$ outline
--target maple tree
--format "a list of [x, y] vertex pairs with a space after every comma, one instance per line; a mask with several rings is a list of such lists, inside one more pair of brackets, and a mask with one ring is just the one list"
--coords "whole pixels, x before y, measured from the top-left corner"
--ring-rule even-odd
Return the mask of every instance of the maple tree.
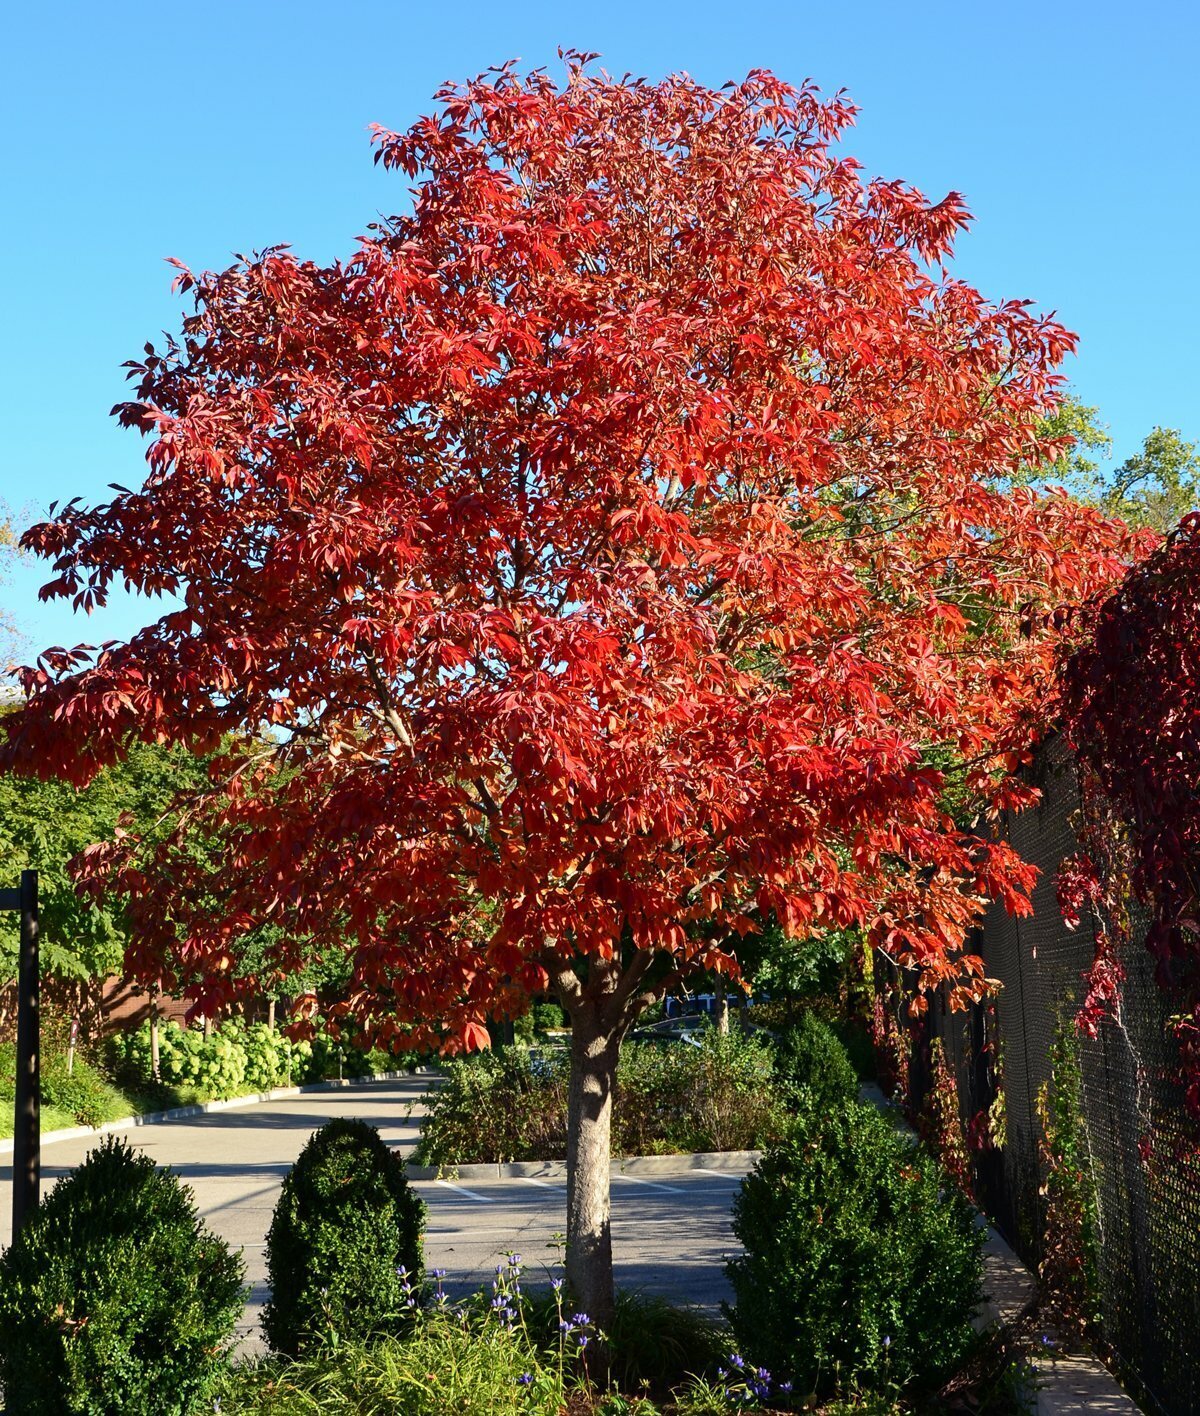
[[[567, 1278], [581, 1305], [602, 1322], [613, 1302], [608, 1201], [611, 1090], [621, 1039], [641, 1010], [691, 969], [735, 971], [738, 934], [769, 918], [792, 934], [849, 928], [961, 1002], [983, 988], [963, 935], [992, 897], [1020, 910], [1033, 873], [1009, 849], [954, 824], [933, 745], [952, 747], [956, 800], [984, 809], [1029, 798], [1012, 771], [1047, 703], [1059, 611], [1120, 573], [1125, 529], [1065, 496], [1010, 485], [1015, 469], [1062, 454], [1045, 428], [1073, 336], [1024, 302], [990, 303], [945, 268], [967, 213], [957, 193], [933, 204], [902, 182], [868, 181], [834, 146], [855, 110], [761, 71], [715, 92], [686, 78], [617, 82], [568, 54], [566, 82], [505, 67], [438, 94], [438, 110], [402, 133], [375, 130], [376, 159], [413, 181], [411, 210], [368, 229], [346, 262], [321, 267], [279, 247], [177, 284], [196, 299], [179, 335], [130, 366], [136, 394], [115, 413], [149, 438], [147, 482], [99, 507], [65, 506], [23, 539], [56, 567], [45, 593], [89, 609], [116, 581], [183, 600], [127, 643], [47, 653], [23, 675], [29, 702], [9, 731], [7, 762], [82, 783], [138, 740], [179, 742], [211, 756], [210, 786], [181, 808], [176, 833], [147, 849], [132, 833], [85, 855], [83, 883], [123, 891], [135, 927], [129, 967], [156, 974], [173, 960], [201, 1011], [213, 1012], [251, 984], [233, 965], [241, 931], [273, 927], [263, 971], [287, 976], [315, 949], [344, 948], [352, 974], [341, 1009], [388, 1046], [486, 1046], [486, 1022], [546, 990], [572, 1020]], [[199, 857], [186, 844], [196, 828], [224, 845]]]
[[1193, 511], [1106, 595], [1097, 598], [1081, 617], [1081, 641], [1064, 663], [1062, 693], [1065, 725], [1079, 762], [1083, 804], [1082, 854], [1064, 863], [1057, 882], [1065, 920], [1074, 927], [1088, 911], [1096, 923], [1096, 952], [1078, 1022], [1093, 1037], [1104, 1019], [1119, 1014], [1125, 971], [1120, 952], [1133, 936], [1129, 902], [1136, 898], [1150, 907], [1151, 920], [1144, 942], [1154, 959], [1156, 978], [1179, 1008], [1174, 1017], [1187, 1110], [1200, 1120], [1200, 695], [1200, 510]]

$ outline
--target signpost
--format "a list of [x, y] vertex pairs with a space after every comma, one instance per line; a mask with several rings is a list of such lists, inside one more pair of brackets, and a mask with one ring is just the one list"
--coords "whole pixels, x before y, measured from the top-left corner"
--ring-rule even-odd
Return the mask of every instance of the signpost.
[[14, 1127], [12, 1232], [15, 1239], [24, 1220], [38, 1203], [40, 1176], [40, 1113], [39, 1064], [40, 1040], [38, 939], [38, 879], [36, 870], [22, 871], [20, 888], [0, 890], [0, 908], [20, 911], [20, 939], [18, 975], [15, 1108]]

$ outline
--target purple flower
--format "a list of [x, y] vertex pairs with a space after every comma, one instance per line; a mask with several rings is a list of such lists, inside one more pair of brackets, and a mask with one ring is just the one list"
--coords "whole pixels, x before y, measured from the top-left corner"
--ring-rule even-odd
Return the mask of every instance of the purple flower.
[[520, 1375], [516, 1380], [518, 1385], [525, 1386], [531, 1385], [533, 1381], [533, 1375], [527, 1372]]

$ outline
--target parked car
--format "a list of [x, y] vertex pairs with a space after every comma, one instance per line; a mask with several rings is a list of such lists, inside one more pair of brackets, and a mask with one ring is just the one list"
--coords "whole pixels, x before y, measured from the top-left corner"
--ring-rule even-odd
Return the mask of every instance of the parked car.
[[700, 1047], [700, 1035], [709, 1025], [709, 1019], [703, 1014], [688, 1014], [669, 1018], [633, 1029], [629, 1035], [631, 1040], [641, 1042], [672, 1043], [679, 1042], [696, 1047]]

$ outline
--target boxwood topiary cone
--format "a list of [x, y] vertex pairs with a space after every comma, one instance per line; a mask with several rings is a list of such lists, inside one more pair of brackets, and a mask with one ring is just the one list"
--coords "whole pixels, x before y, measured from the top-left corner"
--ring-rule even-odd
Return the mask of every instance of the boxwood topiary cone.
[[802, 1106], [785, 1136], [766, 1150], [734, 1200], [733, 1230], [745, 1251], [726, 1265], [736, 1302], [728, 1312], [743, 1357], [803, 1391], [819, 1395], [937, 1385], [962, 1359], [974, 1339], [970, 1318], [981, 1297], [983, 1234], [968, 1203], [924, 1149], [899, 1133], [872, 1105], [836, 1100], [821, 1108]]
[[406, 1181], [403, 1160], [384, 1143], [375, 1128], [359, 1120], [338, 1119], [314, 1132], [284, 1183], [267, 1238], [267, 1263], [272, 1295], [261, 1320], [268, 1343], [275, 1350], [293, 1357], [317, 1342], [364, 1337], [399, 1328], [416, 1300], [412, 1291], [421, 1281], [425, 1206]]
[[245, 1300], [242, 1259], [201, 1223], [188, 1191], [173, 1174], [119, 1140], [108, 1138], [36, 1208], [0, 1262], [0, 1375], [8, 1412], [31, 1416], [179, 1416], [196, 1410], [225, 1364], [226, 1351]]

